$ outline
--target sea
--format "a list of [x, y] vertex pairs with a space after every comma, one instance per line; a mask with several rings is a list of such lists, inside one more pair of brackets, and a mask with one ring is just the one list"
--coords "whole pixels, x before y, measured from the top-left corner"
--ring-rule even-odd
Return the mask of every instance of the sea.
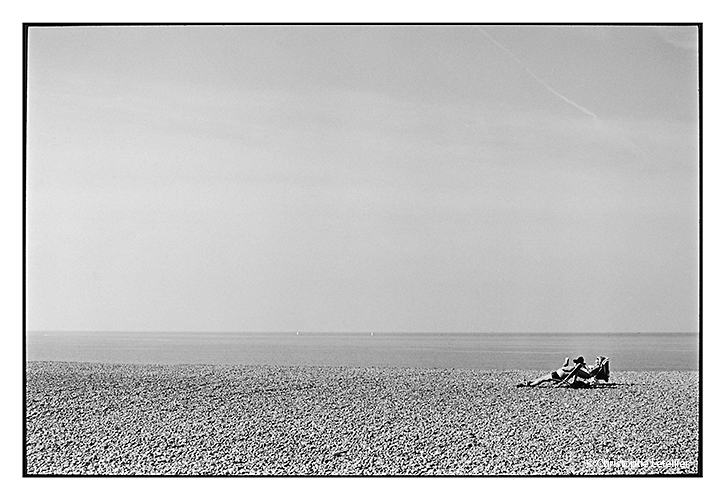
[[700, 335], [696, 333], [408, 333], [373, 332], [340, 333], [282, 332], [168, 332], [30, 331], [25, 334], [25, 361], [62, 361], [104, 363], [310, 366], [314, 365], [360, 367], [370, 366], [469, 369], [486, 370], [551, 370], [560, 366], [565, 357], [574, 358], [584, 356], [588, 364], [593, 364], [597, 356], [609, 356], [612, 370], [641, 371], [700, 370]]

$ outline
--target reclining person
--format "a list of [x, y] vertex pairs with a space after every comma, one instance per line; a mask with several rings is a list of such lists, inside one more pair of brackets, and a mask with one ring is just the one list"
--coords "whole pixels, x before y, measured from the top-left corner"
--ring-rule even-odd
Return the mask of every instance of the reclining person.
[[588, 379], [592, 377], [593, 375], [592, 371], [586, 367], [583, 355], [578, 357], [574, 361], [575, 365], [569, 365], [569, 358], [567, 357], [562, 367], [550, 373], [531, 381], [524, 382], [523, 384], [518, 384], [521, 386], [537, 386], [542, 383], [551, 381], [558, 382], [565, 380], [571, 373], [571, 377], [567, 380], [571, 384], [575, 384], [577, 377]]

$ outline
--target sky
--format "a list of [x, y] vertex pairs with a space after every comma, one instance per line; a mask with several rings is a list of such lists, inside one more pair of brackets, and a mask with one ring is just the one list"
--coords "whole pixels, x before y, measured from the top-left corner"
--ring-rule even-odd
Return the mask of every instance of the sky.
[[698, 330], [699, 282], [698, 29], [685, 26], [349, 26], [33, 27], [28, 40], [26, 195], [26, 323], [29, 330], [529, 332], [690, 332]]

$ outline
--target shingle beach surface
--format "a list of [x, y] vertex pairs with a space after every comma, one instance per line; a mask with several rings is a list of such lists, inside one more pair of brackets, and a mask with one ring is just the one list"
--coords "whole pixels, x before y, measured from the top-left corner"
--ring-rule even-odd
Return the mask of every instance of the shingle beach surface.
[[26, 363], [26, 472], [30, 475], [501, 475], [698, 474], [698, 372], [614, 372], [611, 385], [595, 389], [517, 388], [516, 383], [542, 374], [524, 371], [501, 372], [451, 369], [174, 365], [131, 365], [46, 362]]

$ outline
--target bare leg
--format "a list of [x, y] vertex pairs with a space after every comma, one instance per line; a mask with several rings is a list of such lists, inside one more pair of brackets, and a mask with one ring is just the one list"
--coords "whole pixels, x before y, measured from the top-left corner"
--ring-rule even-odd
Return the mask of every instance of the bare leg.
[[543, 382], [552, 381], [554, 380], [551, 376], [550, 374], [547, 374], [527, 383], [528, 386], [537, 386]]

